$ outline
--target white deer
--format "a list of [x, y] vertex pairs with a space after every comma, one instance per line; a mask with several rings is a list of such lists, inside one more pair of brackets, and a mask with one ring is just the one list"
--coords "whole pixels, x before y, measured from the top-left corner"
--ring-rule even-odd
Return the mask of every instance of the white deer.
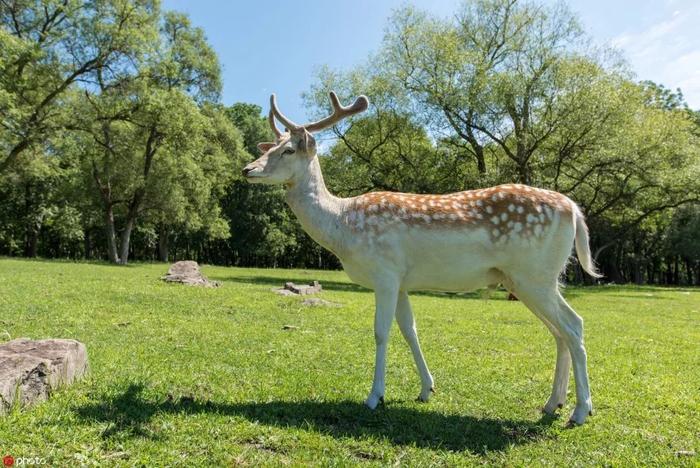
[[[329, 193], [324, 182], [312, 133], [332, 126], [344, 118], [368, 109], [368, 99], [361, 95], [351, 106], [343, 107], [334, 93], [329, 93], [334, 113], [322, 120], [304, 125], [295, 124], [278, 110], [274, 93], [270, 100], [269, 122], [276, 136], [276, 142], [258, 144], [262, 156], [242, 169], [246, 179], [252, 183], [279, 184], [285, 186], [287, 202], [311, 237], [338, 257], [351, 280], [374, 291], [376, 304], [374, 324], [376, 347], [374, 382], [365, 403], [372, 410], [384, 399], [387, 344], [390, 329], [394, 316], [413, 354], [422, 385], [419, 400], [427, 402], [433, 391], [434, 382], [420, 347], [408, 295], [409, 291], [428, 290], [460, 292], [501, 284], [525, 304], [546, 326], [555, 337], [557, 352], [553, 389], [542, 411], [552, 414], [565, 403], [572, 359], [576, 388], [576, 406], [569, 421], [581, 425], [592, 412], [582, 321], [561, 295], [558, 288], [558, 278], [569, 257], [574, 243], [582, 268], [592, 276], [598, 276], [591, 260], [587, 228], [580, 210], [572, 200], [559, 193], [522, 185], [511, 184], [444, 195], [430, 195], [384, 192], [372, 192], [350, 198], [340, 198]], [[276, 128], [275, 117], [287, 128], [284, 133]]]

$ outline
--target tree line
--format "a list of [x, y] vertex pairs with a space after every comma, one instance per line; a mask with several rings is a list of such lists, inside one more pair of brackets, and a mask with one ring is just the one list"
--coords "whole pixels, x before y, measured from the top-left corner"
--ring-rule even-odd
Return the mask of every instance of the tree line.
[[[322, 137], [321, 160], [329, 187], [338, 195], [350, 196], [373, 190], [444, 193], [515, 181], [560, 191], [579, 203], [588, 220], [594, 257], [608, 281], [700, 285], [700, 114], [688, 108], [680, 91], [636, 79], [616, 51], [595, 46], [566, 6], [511, 0], [474, 0], [467, 2], [448, 20], [405, 6], [388, 19], [384, 42], [365, 64], [344, 72], [323, 68], [305, 97], [310, 114], [327, 114], [326, 92], [333, 88], [345, 101], [364, 93], [370, 98], [371, 110], [337, 126]], [[241, 102], [227, 107], [221, 103], [221, 66], [203, 31], [181, 13], [162, 10], [156, 0], [0, 0], [0, 254], [106, 260], [125, 265], [130, 259], [167, 261], [187, 258], [222, 265], [337, 268], [339, 262], [305, 235], [284, 203], [282, 189], [249, 185], [239, 177], [241, 167], [256, 156], [256, 143], [273, 138], [259, 107]], [[582, 281], [579, 269], [572, 264], [567, 272], [570, 281]]]

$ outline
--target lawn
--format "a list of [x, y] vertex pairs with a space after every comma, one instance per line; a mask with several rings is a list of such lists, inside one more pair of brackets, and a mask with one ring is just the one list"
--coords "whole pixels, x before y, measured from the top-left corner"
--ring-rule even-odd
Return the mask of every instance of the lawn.
[[[121, 267], [99, 264], [0, 259], [0, 339], [61, 337], [78, 339], [87, 345], [92, 372], [82, 382], [56, 392], [48, 402], [0, 417], [0, 456], [43, 457], [51, 465], [168, 465], [297, 464], [518, 465], [699, 465], [700, 458], [700, 289], [627, 287], [567, 288], [564, 295], [584, 319], [595, 415], [582, 427], [564, 427], [573, 405], [573, 380], [568, 401], [561, 418], [543, 417], [538, 410], [548, 397], [555, 363], [555, 343], [542, 324], [518, 302], [507, 301], [499, 291], [487, 300], [478, 295], [415, 294], [413, 304], [423, 349], [435, 379], [437, 393], [427, 405], [415, 401], [420, 385], [408, 347], [394, 325], [389, 349], [386, 404], [373, 412], [361, 405], [371, 385], [374, 350], [372, 292], [354, 286], [342, 272], [204, 267], [205, 274], [224, 283], [216, 290], [165, 284], [158, 279], [168, 268], [162, 264], [143, 264]], [[322, 298], [339, 303], [341, 307], [307, 307], [297, 298], [280, 297], [269, 290], [289, 280], [314, 280], [323, 282]]]

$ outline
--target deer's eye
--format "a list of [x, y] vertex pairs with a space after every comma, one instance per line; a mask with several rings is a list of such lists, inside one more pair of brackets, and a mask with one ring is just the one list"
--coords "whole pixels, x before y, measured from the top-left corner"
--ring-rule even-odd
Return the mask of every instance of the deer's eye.
[[294, 149], [288, 148], [283, 151], [282, 154], [283, 155], [293, 154], [295, 151]]

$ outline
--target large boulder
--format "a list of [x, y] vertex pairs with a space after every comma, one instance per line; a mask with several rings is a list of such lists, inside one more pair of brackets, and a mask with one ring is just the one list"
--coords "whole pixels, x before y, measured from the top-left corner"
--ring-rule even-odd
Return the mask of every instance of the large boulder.
[[171, 265], [166, 276], [162, 277], [162, 279], [168, 282], [174, 282], [197, 286], [210, 287], [216, 287], [220, 286], [220, 283], [216, 281], [211, 281], [202, 275], [198, 263], [194, 261], [179, 261]]
[[88, 360], [86, 348], [82, 343], [69, 339], [56, 339], [32, 340], [25, 338], [19, 338], [0, 345], [0, 414], [6, 413], [16, 402], [23, 406], [46, 400], [49, 396], [52, 390], [64, 385], [69, 385], [84, 375], [88, 368]]

